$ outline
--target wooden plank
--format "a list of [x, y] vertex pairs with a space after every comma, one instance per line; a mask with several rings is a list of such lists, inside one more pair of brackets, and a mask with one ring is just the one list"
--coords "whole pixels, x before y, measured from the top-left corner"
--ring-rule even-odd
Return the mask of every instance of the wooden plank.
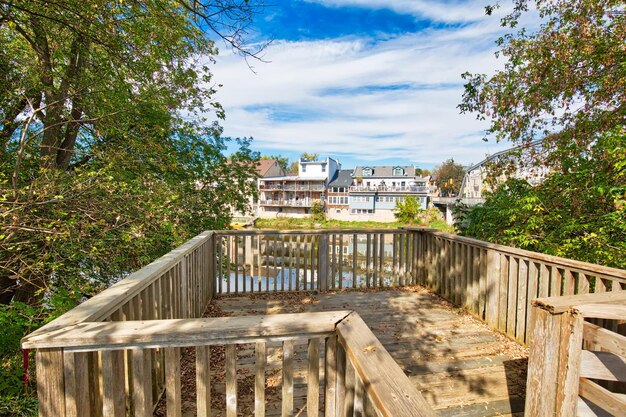
[[597, 384], [585, 378], [581, 378], [580, 385], [580, 395], [605, 410], [616, 416], [623, 416], [626, 409], [626, 399], [623, 398], [611, 392]]
[[626, 305], [598, 304], [585, 304], [576, 306], [575, 309], [578, 313], [588, 318], [598, 318], [616, 320], [626, 320]]
[[200, 417], [211, 417], [211, 385], [210, 366], [211, 358], [209, 346], [196, 346], [196, 394], [197, 416]]
[[325, 393], [324, 397], [325, 401], [324, 408], [324, 417], [340, 417], [336, 415], [336, 392], [337, 370], [337, 345], [338, 343], [336, 334], [333, 333], [332, 335], [326, 338], [325, 349]]
[[237, 353], [235, 344], [229, 344], [225, 346], [225, 375], [226, 397], [226, 417], [237, 417], [237, 380], [236, 376], [237, 364]]
[[485, 315], [487, 324], [493, 328], [498, 328], [499, 299], [500, 287], [499, 289], [500, 279], [500, 257], [501, 255], [494, 251], [487, 251], [487, 263], [486, 300]]
[[294, 415], [293, 380], [293, 356], [294, 344], [292, 340], [283, 341], [282, 376], [282, 417], [291, 417]]
[[165, 351], [165, 373], [166, 407], [167, 417], [182, 417], [181, 377], [180, 356], [180, 352], [179, 348], [168, 348], [163, 350]]
[[626, 357], [626, 337], [586, 321], [583, 325], [583, 339], [597, 347], [597, 349], [601, 349], [605, 351], [610, 352], [623, 357]]
[[328, 289], [329, 267], [329, 244], [327, 235], [319, 236], [318, 249], [319, 247], [318, 258], [318, 289], [321, 291], [325, 291]]
[[507, 327], [508, 297], [507, 298], [508, 287], [509, 257], [503, 254], [500, 257], [500, 273], [498, 278], [499, 282], [499, 292], [498, 325], [498, 330], [504, 333], [507, 331]]
[[335, 324], [351, 312], [345, 311], [299, 313], [264, 316], [229, 317], [166, 320], [115, 322], [93, 323], [84, 323], [53, 331], [46, 335], [38, 336], [26, 344], [26, 348], [63, 347], [76, 349], [81, 347], [85, 350], [106, 349], [117, 349], [125, 347], [197, 346], [201, 345], [251, 342], [260, 339], [296, 337], [307, 335], [325, 335], [334, 331]]
[[371, 283], [371, 273], [370, 269], [371, 251], [371, 235], [368, 233], [366, 236], [366, 260], [365, 269], [366, 287], [370, 289]]
[[295, 251], [296, 263], [296, 269], [295, 267], [296, 277], [295, 290], [300, 292], [300, 267], [301, 263], [300, 259], [301, 251], [301, 244], [302, 236], [296, 236], [296, 247]]
[[600, 352], [584, 350], [581, 355], [580, 364], [580, 376], [585, 378], [606, 380], [609, 381], [626, 381], [626, 359], [609, 352]]
[[556, 314], [564, 312], [574, 307], [578, 307], [584, 305], [593, 305], [606, 304], [619, 307], [622, 304], [626, 302], [626, 291], [614, 291], [605, 293], [576, 295], [570, 296], [556, 297], [540, 298], [534, 301], [532, 304]]
[[280, 284], [280, 290], [284, 292], [285, 290], [285, 265], [286, 267], [285, 258], [286, 251], [285, 244], [285, 237], [284, 237], [280, 239], [281, 257], [281, 268], [280, 277], [281, 275]]
[[508, 295], [507, 308], [507, 318], [506, 333], [511, 338], [515, 338], [517, 304], [518, 276], [519, 262], [517, 258], [511, 257], [509, 259], [508, 288], [507, 295]]
[[103, 415], [114, 417], [126, 417], [126, 401], [124, 367], [124, 352], [120, 350], [111, 351], [104, 351], [101, 353], [102, 361], [102, 371]]
[[152, 391], [152, 376], [151, 372], [152, 366], [152, 351], [143, 349], [136, 349], [132, 351], [133, 371], [132, 381], [133, 385], [132, 391], [134, 412], [135, 417], [147, 417], [152, 415], [153, 400]]
[[353, 254], [352, 258], [353, 268], [353, 278], [352, 287], [355, 288], [357, 287], [358, 273], [358, 261], [357, 257], [358, 253], [358, 236], [357, 234], [353, 234]]
[[364, 400], [364, 389], [363, 384], [360, 378], [356, 377], [354, 395], [354, 417], [365, 417]]
[[358, 315], [353, 313], [337, 325], [338, 336], [351, 362], [355, 367], [357, 373], [363, 382], [367, 393], [383, 416], [412, 416], [416, 417], [435, 416], [435, 414], [419, 392], [409, 380], [384, 347]]
[[372, 254], [373, 254], [372, 259], [372, 287], [377, 288], [378, 286], [379, 275], [378, 272], [378, 252], [379, 254], [378, 245], [378, 235], [374, 233], [372, 243], [373, 247]]
[[556, 400], [557, 373], [559, 362], [559, 356], [560, 320], [545, 310], [534, 307], [531, 312], [529, 345], [530, 343], [530, 353], [528, 361], [527, 382], [525, 412], [527, 416], [555, 416]]
[[255, 349], [255, 417], [265, 417], [265, 373], [267, 358], [265, 342], [256, 342]]
[[343, 287], [343, 271], [344, 255], [343, 251], [344, 245], [344, 239], [345, 235], [341, 234], [340, 236], [339, 234], [339, 262], [338, 281], [338, 285], [341, 290]]
[[336, 365], [336, 401], [335, 412], [337, 416], [345, 416], [344, 412], [345, 404], [345, 400], [346, 388], [345, 384], [346, 362], [347, 361], [345, 349], [342, 344], [337, 344]]
[[336, 251], [337, 243], [336, 234], [332, 234], [332, 239], [330, 255], [330, 277], [329, 288], [335, 289], [336, 285], [335, 283], [336, 279], [337, 267], [337, 256]]
[[90, 415], [89, 382], [88, 353], [81, 353], [63, 352], [64, 381], [65, 401], [65, 416], [70, 417], [81, 417]]
[[308, 341], [307, 361], [308, 365], [307, 374], [307, 416], [314, 417], [319, 414], [319, 384], [320, 370], [319, 363], [320, 357], [319, 352], [320, 342], [320, 338], [313, 338]]
[[539, 282], [538, 297], [543, 298], [548, 297], [549, 293], [550, 281], [550, 269], [544, 263], [540, 263]]
[[346, 361], [345, 378], [345, 394], [343, 411], [342, 415], [347, 416], [353, 416], [354, 412], [355, 393], [356, 375], [354, 366], [348, 361]]
[[577, 402], [578, 394], [578, 388], [580, 377], [579, 369], [581, 357], [583, 319], [576, 315], [566, 313], [559, 316], [554, 317], [554, 319], [560, 319], [560, 333], [559, 340], [555, 341], [546, 340], [546, 343], [559, 343], [559, 361], [557, 379], [556, 415], [564, 417], [576, 417]]
[[516, 340], [523, 344], [526, 338], [526, 328], [527, 312], [526, 308], [528, 301], [528, 265], [526, 260], [520, 260], [519, 265], [517, 296], [518, 299], [517, 303], [516, 322]]

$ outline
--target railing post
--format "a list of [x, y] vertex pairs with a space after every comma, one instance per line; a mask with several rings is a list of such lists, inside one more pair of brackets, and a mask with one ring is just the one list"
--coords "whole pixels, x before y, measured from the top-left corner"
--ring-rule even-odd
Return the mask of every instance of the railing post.
[[328, 234], [320, 234], [318, 242], [318, 287], [320, 291], [327, 291], [328, 287], [329, 273], [329, 238]]
[[583, 317], [569, 310], [561, 313], [555, 314], [539, 306], [532, 306], [530, 322], [530, 350], [526, 393], [525, 416], [548, 416], [571, 417], [576, 416], [580, 374], [580, 362], [582, 347]]
[[39, 417], [66, 416], [65, 397], [64, 366], [62, 349], [54, 348], [56, 349], [37, 349], [36, 354], [37, 388], [39, 407]]
[[206, 255], [208, 258], [208, 276], [204, 278], [207, 279], [208, 292], [207, 297], [204, 301], [205, 304], [208, 304], [215, 295], [216, 282], [216, 261], [215, 242], [216, 242], [215, 235], [213, 232], [209, 238], [208, 250]]

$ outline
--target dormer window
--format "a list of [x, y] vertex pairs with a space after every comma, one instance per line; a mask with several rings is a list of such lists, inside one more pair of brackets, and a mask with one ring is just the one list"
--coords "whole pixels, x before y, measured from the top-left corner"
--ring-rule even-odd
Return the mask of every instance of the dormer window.
[[404, 169], [400, 167], [395, 167], [393, 170], [393, 175], [396, 176], [403, 176], [405, 173]]
[[326, 164], [322, 164], [321, 167], [322, 172], [326, 172]]
[[363, 167], [363, 176], [372, 176], [373, 174], [373, 169], [369, 167], [365, 167], [364, 169]]

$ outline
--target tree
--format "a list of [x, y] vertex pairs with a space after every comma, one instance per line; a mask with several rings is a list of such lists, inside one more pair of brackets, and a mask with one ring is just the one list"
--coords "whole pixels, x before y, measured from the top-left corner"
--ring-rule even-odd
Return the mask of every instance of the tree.
[[[460, 108], [462, 112], [476, 112], [479, 119], [490, 120], [487, 136], [495, 136], [496, 140], [509, 140], [520, 147], [520, 151], [489, 167], [489, 177], [494, 178], [530, 164], [549, 168], [548, 179], [534, 188], [524, 182], [511, 180], [494, 191], [483, 206], [470, 209], [461, 230], [465, 234], [572, 258], [623, 267], [625, 211], [624, 169], [626, 162], [624, 127], [626, 123], [626, 50], [623, 45], [626, 34], [626, 18], [623, 1], [578, 0], [553, 2], [514, 0], [515, 10], [501, 20], [502, 26], [518, 31], [498, 38], [499, 55], [507, 60], [503, 69], [490, 76], [482, 74], [463, 74], [467, 82]], [[534, 7], [541, 18], [541, 26], [534, 32], [516, 28], [524, 11]], [[530, 158], [521, 158], [523, 153], [530, 154]]]
[[490, 241], [569, 258], [626, 269], [626, 260], [623, 255], [626, 251], [626, 145], [626, 132], [623, 128], [601, 136], [585, 153], [567, 157], [561, 163], [568, 167], [568, 172], [554, 171], [540, 185], [532, 186], [523, 180], [510, 179], [488, 195], [484, 204], [463, 210], [456, 226], [462, 234]]
[[300, 159], [307, 161], [314, 161], [318, 160], [319, 156], [319, 154], [317, 153], [305, 153], [307, 152], [300, 154]]
[[400, 199], [396, 200], [396, 205], [394, 209], [394, 216], [398, 222], [405, 224], [416, 224], [423, 210], [422, 211], [420, 203], [415, 196], [404, 196], [404, 202]]
[[456, 196], [459, 192], [461, 183], [465, 174], [465, 170], [463, 166], [457, 163], [455, 163], [453, 159], [449, 159], [434, 169], [432, 174], [436, 184], [440, 191], [440, 194], [444, 196]]
[[280, 167], [286, 172], [288, 172], [289, 168], [289, 158], [285, 156], [279, 155], [263, 155], [259, 158], [262, 160], [276, 160]]
[[415, 169], [415, 175], [418, 176], [426, 177], [431, 175], [431, 174], [430, 170], [417, 167]]
[[626, 123], [626, 70], [623, 64], [626, 60], [624, 41], [626, 37], [626, 17], [621, 0], [581, 0], [550, 2], [540, 1], [514, 0], [514, 11], [502, 19], [501, 25], [512, 30], [516, 28], [524, 11], [534, 7], [541, 18], [541, 26], [534, 34], [523, 28], [499, 38], [497, 56], [507, 59], [503, 68], [492, 75], [464, 73], [463, 78], [467, 80], [462, 102], [459, 106], [462, 112], [475, 112], [480, 120], [491, 120], [487, 136], [495, 136], [496, 140], [509, 140], [517, 145], [528, 145], [536, 139], [544, 139], [544, 147], [534, 155], [533, 163], [559, 167], [563, 155], [581, 154], [602, 134]]

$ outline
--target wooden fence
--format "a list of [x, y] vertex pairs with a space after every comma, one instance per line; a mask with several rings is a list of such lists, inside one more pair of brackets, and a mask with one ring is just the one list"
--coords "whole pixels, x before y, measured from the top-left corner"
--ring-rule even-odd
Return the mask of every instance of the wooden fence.
[[[211, 348], [224, 348], [224, 365], [225, 402], [220, 408], [225, 409], [227, 417], [236, 417], [238, 413], [238, 390], [237, 347], [248, 344], [254, 344], [254, 416], [265, 416], [266, 360], [266, 344], [279, 342], [282, 346], [282, 371], [281, 416], [295, 416], [294, 399], [294, 343], [307, 343], [306, 374], [306, 415], [315, 416], [322, 412], [327, 417], [379, 416], [386, 417], [435, 417], [434, 412], [379, 341], [356, 313], [348, 311], [239, 317], [86, 323], [78, 324], [31, 337], [23, 346], [37, 350], [38, 389], [40, 393], [41, 416], [88, 416], [125, 417], [127, 413], [136, 417], [152, 416], [158, 379], [153, 362], [157, 350], [163, 352], [162, 370], [165, 377], [165, 408], [167, 417], [182, 417], [181, 362], [181, 347], [195, 349], [195, 414], [201, 417], [211, 417], [211, 374], [216, 372], [216, 365], [211, 360]], [[94, 379], [90, 367], [90, 360], [93, 356], [98, 358], [101, 368]], [[320, 379], [320, 359], [325, 369]], [[128, 373], [124, 372], [128, 357]], [[320, 403], [320, 389], [324, 392]], [[323, 345], [324, 355], [319, 354]]]
[[[426, 229], [405, 228], [400, 229], [292, 231], [259, 231], [253, 230], [205, 232], [23, 339], [23, 346], [37, 348], [37, 370], [46, 382], [39, 391], [42, 415], [63, 415], [58, 408], [62, 403], [68, 415], [99, 415], [122, 402], [126, 410], [144, 409], [148, 403], [161, 397], [168, 383], [166, 367], [172, 368], [174, 347], [162, 344], [144, 346], [143, 353], [136, 353], [131, 347], [114, 350], [99, 346], [81, 350], [75, 346], [66, 351], [64, 346], [42, 348], [42, 340], [54, 341], [65, 331], [100, 325], [105, 329], [132, 328], [118, 322], [128, 322], [130, 327], [139, 320], [152, 324], [170, 320], [200, 318], [210, 300], [216, 295], [315, 290], [322, 291], [362, 288], [383, 288], [420, 284], [467, 310], [496, 329], [523, 343], [529, 343], [529, 326], [532, 299], [620, 291], [626, 286], [626, 271], [536, 253]], [[337, 401], [346, 401], [349, 409], [361, 406], [360, 389], [369, 390], [375, 379], [367, 367], [358, 363], [360, 340], [351, 341], [340, 331], [356, 321], [347, 320], [335, 332], [340, 341], [333, 355], [349, 357], [363, 386], [348, 373], [347, 400], [338, 395]], [[137, 376], [150, 375], [150, 398], [134, 398], [135, 391], [147, 394], [148, 385], [135, 387]], [[388, 401], [384, 390], [371, 393], [370, 398], [381, 413]], [[615, 332], [618, 322], [597, 317], [594, 322], [604, 328]], [[104, 384], [105, 380], [125, 381], [112, 386]], [[70, 399], [79, 390], [82, 396], [80, 402]], [[204, 342], [184, 346], [209, 346]], [[78, 387], [90, 387], [87, 394]], [[159, 328], [146, 326], [155, 331]]]
[[608, 415], [621, 416], [626, 415], [626, 400], [623, 394], [617, 394], [604, 387], [599, 381], [626, 382], [626, 337], [588, 322], [585, 319], [626, 320], [626, 291], [545, 298], [534, 300], [531, 312], [531, 348], [529, 360], [526, 405], [526, 416], [557, 416], [566, 417]]

